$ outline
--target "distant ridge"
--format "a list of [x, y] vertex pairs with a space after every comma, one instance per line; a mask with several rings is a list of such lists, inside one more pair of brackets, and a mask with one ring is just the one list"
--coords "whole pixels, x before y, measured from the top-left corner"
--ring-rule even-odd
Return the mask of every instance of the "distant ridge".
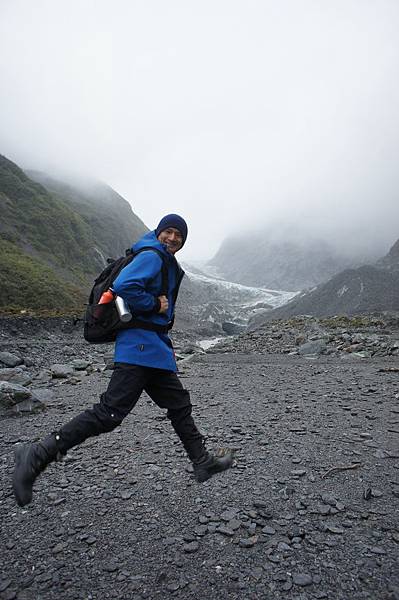
[[399, 239], [392, 247], [386, 256], [377, 261], [375, 265], [365, 265], [355, 269], [347, 269], [334, 276], [325, 283], [321, 284], [311, 291], [300, 294], [283, 306], [273, 310], [259, 314], [250, 321], [249, 328], [253, 329], [272, 319], [283, 319], [300, 315], [309, 315], [320, 317], [342, 314], [351, 315], [370, 312], [393, 311], [399, 310]]

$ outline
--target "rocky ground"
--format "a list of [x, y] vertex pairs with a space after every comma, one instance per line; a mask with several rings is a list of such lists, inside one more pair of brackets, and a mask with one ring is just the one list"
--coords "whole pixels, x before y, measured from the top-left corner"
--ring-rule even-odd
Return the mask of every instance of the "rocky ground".
[[[0, 379], [8, 377], [0, 391], [4, 401], [0, 423], [1, 515], [0, 599], [7, 600], [180, 598], [185, 599], [266, 599], [395, 600], [399, 598], [399, 358], [392, 344], [384, 355], [347, 351], [295, 353], [314, 333], [306, 334], [299, 344], [285, 344], [283, 324], [269, 351], [257, 341], [244, 352], [238, 350], [237, 341], [229, 352], [191, 354], [180, 362], [182, 382], [191, 391], [197, 423], [207, 436], [209, 447], [226, 446], [236, 449], [235, 468], [201, 485], [193, 481], [190, 466], [164, 414], [145, 397], [118, 430], [74, 448], [61, 463], [54, 464], [38, 479], [32, 504], [22, 510], [14, 502], [10, 488], [14, 444], [43, 436], [98, 399], [109, 378], [110, 347], [92, 347], [81, 341], [79, 331], [67, 320], [41, 322], [1, 321]], [[20, 400], [12, 405], [13, 374], [38, 401]], [[182, 356], [191, 350], [186, 339], [175, 336]], [[395, 327], [390, 325], [389, 344], [395, 340]]]
[[299, 316], [284, 320], [279, 320], [267, 322], [262, 325], [239, 336], [232, 336], [227, 338], [215, 347], [211, 352], [240, 352], [283, 353], [293, 355], [326, 355], [339, 356], [350, 354], [362, 358], [368, 358], [380, 356], [399, 356], [399, 312], [393, 312], [349, 316], [337, 316], [321, 318], [310, 316]]

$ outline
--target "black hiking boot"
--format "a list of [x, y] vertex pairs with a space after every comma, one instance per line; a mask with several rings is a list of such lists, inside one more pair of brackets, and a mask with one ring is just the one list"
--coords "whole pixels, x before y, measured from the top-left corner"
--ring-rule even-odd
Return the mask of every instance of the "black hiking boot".
[[203, 458], [193, 462], [194, 474], [195, 479], [199, 482], [204, 482], [216, 474], [224, 471], [230, 468], [233, 463], [233, 453], [229, 450], [222, 456], [214, 456], [207, 451]]
[[13, 476], [13, 487], [14, 495], [18, 505], [22, 507], [30, 503], [32, 499], [32, 490], [34, 482], [39, 474], [45, 469], [47, 465], [61, 456], [57, 446], [56, 434], [51, 434], [38, 443], [19, 444], [14, 451], [15, 464]]

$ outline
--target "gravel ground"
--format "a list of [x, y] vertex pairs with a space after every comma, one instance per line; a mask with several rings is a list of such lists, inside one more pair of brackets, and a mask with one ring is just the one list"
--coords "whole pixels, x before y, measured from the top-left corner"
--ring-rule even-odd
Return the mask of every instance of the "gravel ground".
[[184, 599], [262, 599], [399, 600], [399, 382], [398, 357], [356, 358], [352, 356], [308, 358], [300, 356], [248, 354], [195, 355], [180, 364], [183, 383], [191, 391], [196, 419], [211, 447], [224, 446], [236, 449], [235, 468], [201, 485], [193, 480], [189, 464], [164, 414], [144, 396], [120, 428], [72, 450], [63, 462], [51, 465], [37, 481], [32, 504], [22, 510], [15, 505], [10, 489], [14, 443], [40, 438], [95, 401], [106, 386], [110, 371], [92, 372], [71, 383], [68, 379], [53, 382], [45, 412], [0, 420], [1, 478], [1, 551], [0, 599], [7, 600], [179, 598]]

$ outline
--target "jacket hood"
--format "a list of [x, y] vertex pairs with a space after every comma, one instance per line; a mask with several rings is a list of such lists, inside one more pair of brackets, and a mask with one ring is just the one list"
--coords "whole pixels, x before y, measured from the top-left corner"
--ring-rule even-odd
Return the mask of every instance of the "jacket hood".
[[166, 246], [159, 241], [156, 236], [154, 231], [150, 231], [137, 241], [132, 247], [133, 252], [136, 252], [142, 248], [147, 247], [151, 247], [155, 248], [169, 258], [173, 258], [173, 256], [167, 251]]
[[159, 251], [166, 256], [167, 260], [177, 269], [178, 275], [179, 280], [181, 280], [185, 273], [176, 259], [174, 255], [173, 255], [167, 251], [166, 245], [162, 244], [157, 238], [155, 231], [150, 231], [137, 241], [132, 247], [133, 252], [136, 252], [142, 248], [147, 247], [151, 247], [155, 248]]

